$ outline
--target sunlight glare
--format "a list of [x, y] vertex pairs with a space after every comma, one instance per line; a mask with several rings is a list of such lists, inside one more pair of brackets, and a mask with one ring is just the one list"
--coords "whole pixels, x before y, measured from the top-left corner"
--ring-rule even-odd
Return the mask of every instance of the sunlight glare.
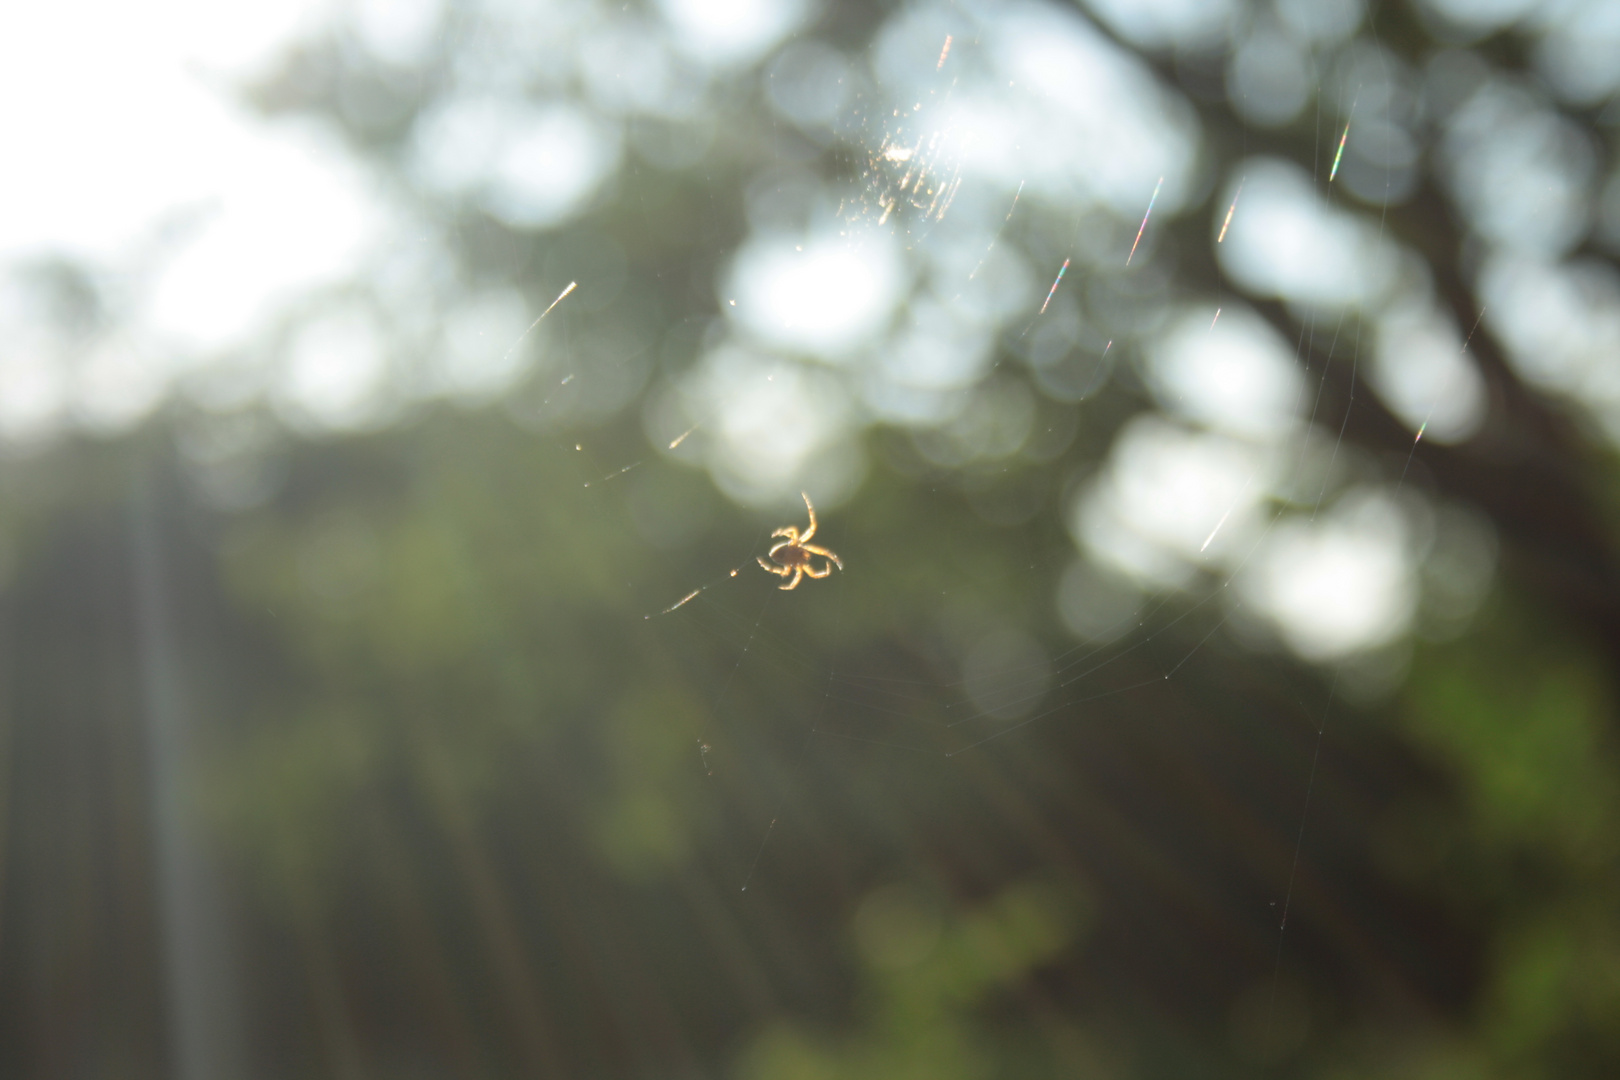
[[914, 300], [899, 332], [877, 353], [874, 364], [862, 371], [861, 396], [870, 411], [880, 419], [916, 426], [935, 425], [959, 414], [964, 403], [964, 391], [978, 381], [989, 367], [993, 356], [993, 339], [978, 321], [965, 316], [954, 306], [926, 296]]
[[1447, 119], [1442, 162], [1454, 195], [1468, 214], [1472, 225], [1487, 240], [1522, 253], [1554, 258], [1572, 249], [1586, 236], [1597, 154], [1588, 136], [1576, 124], [1515, 86], [1490, 83]]
[[383, 335], [372, 314], [356, 305], [349, 305], [306, 322], [297, 333], [289, 349], [282, 376], [281, 397], [284, 410], [295, 423], [335, 430], [350, 430], [365, 427], [377, 415], [379, 392], [388, 370]]
[[46, 438], [58, 432], [67, 402], [67, 385], [63, 368], [47, 349], [13, 348], [0, 355], [0, 437], [7, 441], [26, 443]]
[[1379, 317], [1370, 381], [1388, 408], [1414, 431], [1421, 428], [1425, 438], [1441, 443], [1464, 442], [1482, 426], [1486, 413], [1486, 389], [1476, 364], [1463, 350], [1463, 340], [1455, 325], [1436, 311], [1418, 305], [1402, 305]]
[[998, 23], [991, 44], [998, 67], [1005, 77], [1026, 84], [1033, 93], [1012, 93], [979, 116], [979, 131], [1013, 120], [1015, 160], [1000, 167], [1022, 176], [1041, 177], [1055, 194], [1077, 183], [1134, 221], [1155, 181], [1164, 178], [1158, 205], [1165, 214], [1179, 208], [1188, 184], [1196, 127], [1182, 102], [1166, 94], [1137, 60], [1106, 41], [1083, 20], [1055, 11], [1027, 9]]
[[217, 195], [219, 187], [241, 177], [230, 163], [263, 127], [229, 105], [221, 83], [253, 73], [297, 34], [308, 30], [326, 4], [308, 0], [279, 5], [224, 6], [176, 0], [137, 5], [66, 0], [60, 3], [0, 5], [0, 124], [8, 154], [7, 197], [0, 205], [0, 259], [16, 251], [65, 251], [100, 256], [118, 252], [156, 227], [162, 215]]
[[391, 64], [407, 65], [419, 61], [429, 53], [442, 29], [445, 0], [353, 0], [348, 19], [354, 32], [369, 53]]
[[1193, 564], [1216, 560], [1242, 549], [1258, 525], [1258, 511], [1269, 480], [1265, 451], [1221, 435], [1194, 433], [1150, 414], [1132, 421], [1116, 440], [1101, 478], [1074, 504], [1070, 530], [1094, 559], [1146, 584], [1181, 588], [1191, 580]]
[[1504, 346], [1515, 371], [1530, 384], [1562, 394], [1593, 413], [1606, 427], [1612, 441], [1620, 445], [1620, 367], [1613, 359], [1620, 354], [1620, 274], [1609, 263], [1594, 259], [1558, 264], [1500, 254], [1489, 261], [1481, 274], [1479, 290], [1485, 309], [1483, 323]]
[[783, 49], [768, 67], [764, 86], [767, 98], [772, 107], [796, 124], [811, 128], [832, 125], [847, 103], [852, 91], [853, 76], [850, 64], [838, 51], [816, 41], [794, 42]]
[[1152, 48], [1172, 46], [1186, 50], [1223, 41], [1238, 12], [1238, 6], [1230, 0], [1085, 0], [1085, 6], [1114, 31], [1134, 43]]
[[850, 417], [848, 397], [836, 377], [824, 369], [798, 364], [729, 344], [709, 354], [702, 363], [695, 388], [711, 403], [712, 416], [694, 438], [701, 438], [710, 472], [718, 486], [733, 498], [753, 506], [771, 505], [791, 500], [815, 477], [818, 503], [824, 490], [846, 490], [855, 478], [849, 454], [831, 454], [827, 451], [846, 439]]
[[1406, 631], [1414, 615], [1417, 596], [1404, 519], [1391, 500], [1375, 492], [1360, 490], [1346, 494], [1331, 514], [1316, 522], [1292, 518], [1279, 524], [1267, 538], [1255, 563], [1240, 579], [1243, 595], [1274, 623], [1287, 645], [1303, 658], [1315, 662], [1331, 661], [1386, 644]]
[[156, 408], [168, 390], [168, 380], [160, 365], [138, 348], [124, 334], [99, 342], [74, 373], [72, 399], [74, 415], [89, 429], [105, 436], [121, 434], [133, 428]]
[[828, 360], [842, 360], [873, 339], [887, 324], [904, 284], [904, 271], [894, 240], [887, 232], [872, 230], [846, 238], [827, 232], [798, 241], [785, 235], [756, 235], [738, 251], [723, 291], [737, 303], [725, 309], [736, 321], [771, 345]]
[[1538, 69], [1565, 99], [1584, 106], [1598, 105], [1606, 97], [1620, 90], [1620, 6], [1606, 0], [1587, 0], [1569, 12], [1568, 17], [1554, 22], [1540, 44], [1536, 57]]
[[617, 168], [622, 151], [619, 129], [578, 107], [560, 103], [518, 106], [491, 97], [455, 97], [418, 119], [411, 146], [411, 162], [416, 175], [430, 189], [447, 194], [471, 193], [499, 218], [517, 227], [536, 228], [556, 224], [574, 215], [602, 182]]
[[481, 292], [465, 299], [445, 314], [443, 322], [444, 343], [441, 376], [447, 389], [456, 394], [476, 399], [493, 397], [511, 386], [529, 367], [533, 353], [533, 339], [525, 336], [530, 323], [530, 311], [522, 295], [511, 287]]
[[741, 66], [754, 62], [805, 22], [812, 13], [812, 5], [806, 0], [657, 0], [657, 7], [675, 31], [678, 43], [693, 56], [715, 66]]
[[1304, 106], [1314, 87], [1314, 73], [1309, 57], [1292, 37], [1264, 21], [1257, 21], [1229, 62], [1227, 77], [1229, 98], [1240, 112], [1253, 123], [1262, 127], [1281, 127], [1294, 119]]
[[345, 280], [357, 271], [362, 258], [385, 231], [386, 219], [366, 178], [313, 131], [291, 128], [250, 134], [243, 132], [228, 140], [230, 168], [218, 193], [200, 206], [183, 234], [189, 238], [154, 276], [146, 317], [153, 332], [194, 354], [217, 353], [243, 345], [295, 297], [320, 285]]
[[1156, 396], [1167, 409], [1226, 433], [1271, 441], [1292, 430], [1298, 419], [1303, 381], [1290, 347], [1270, 324], [1248, 308], [1228, 302], [1217, 322], [1208, 308], [1192, 308], [1148, 349]]
[[579, 50], [580, 68], [591, 98], [599, 107], [612, 113], [662, 113], [674, 80], [672, 60], [663, 34], [656, 27], [637, 20], [624, 18], [614, 20], [587, 33]]
[[1423, 0], [1423, 4], [1452, 25], [1481, 36], [1520, 20], [1538, 5], [1538, 0]]
[[1312, 189], [1309, 176], [1297, 166], [1277, 159], [1251, 159], [1233, 171], [1229, 191], [1234, 197], [1237, 182], [1244, 182], [1243, 212], [1235, 217], [1225, 241], [1217, 248], [1222, 267], [1250, 292], [1306, 304], [1333, 307], [1373, 302], [1387, 285], [1393, 271], [1394, 249], [1368, 225], [1346, 213], [1332, 209]]

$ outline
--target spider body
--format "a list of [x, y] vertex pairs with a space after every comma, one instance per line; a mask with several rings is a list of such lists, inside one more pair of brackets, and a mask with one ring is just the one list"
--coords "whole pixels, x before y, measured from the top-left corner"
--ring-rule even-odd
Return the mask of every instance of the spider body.
[[784, 568], [809, 567], [813, 553], [800, 544], [785, 540], [772, 547], [769, 553], [769, 558], [780, 564]]
[[[838, 556], [826, 548], [808, 543], [815, 533], [817, 525], [814, 509], [806, 492], [802, 494], [807, 508], [809, 523], [807, 529], [801, 534], [796, 526], [788, 525], [773, 531], [772, 538], [783, 538], [768, 551], [770, 563], [763, 557], [755, 557], [762, 569], [789, 580], [778, 587], [782, 590], [793, 590], [805, 576], [820, 579], [830, 575], [834, 566], [842, 571], [843, 567]], [[812, 560], [815, 556], [825, 560], [818, 570]]]

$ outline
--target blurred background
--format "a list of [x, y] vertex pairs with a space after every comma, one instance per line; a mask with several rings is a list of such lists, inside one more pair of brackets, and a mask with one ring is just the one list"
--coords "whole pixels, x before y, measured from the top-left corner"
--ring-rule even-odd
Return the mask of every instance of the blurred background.
[[[69, 1], [0, 11], [0, 670], [0, 1074], [10, 1077], [1297, 1077], [1610, 1076], [1620, 1068], [1620, 783], [1614, 678], [1620, 663], [1620, 7], [1611, 0], [1060, 0], [855, 3], [850, 0], [321, 0], [253, 5]], [[755, 564], [778, 527], [807, 525], [804, 492], [844, 570], [786, 592]]]

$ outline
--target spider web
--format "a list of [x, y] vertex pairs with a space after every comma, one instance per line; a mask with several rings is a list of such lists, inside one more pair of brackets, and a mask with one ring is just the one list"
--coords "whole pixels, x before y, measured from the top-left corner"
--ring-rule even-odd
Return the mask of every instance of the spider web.
[[[848, 629], [849, 591], [861, 588], [858, 550], [844, 573], [785, 592], [753, 564], [772, 541], [764, 537], [746, 559], [695, 589], [669, 608], [645, 616], [660, 645], [698, 667], [697, 653], [732, 655], [725, 677], [704, 707], [703, 725], [695, 740], [694, 764], [712, 779], [739, 768], [765, 770], [781, 791], [760, 843], [740, 881], [745, 891], [758, 870], [794, 780], [795, 764], [817, 742], [844, 746], [846, 760], [928, 762], [945, 769], [962, 756], [995, 751], [1003, 742], [1039, 746], [1049, 728], [1111, 722], [1111, 706], [1129, 695], [1150, 696], [1193, 666], [1241, 606], [1226, 595], [1231, 575], [1194, 595], [1167, 591], [1096, 639], [1077, 641], [1051, 655], [976, 663], [966, 678], [960, 653], [936, 636], [880, 639], [854, 649], [840, 644]], [[1321, 721], [1326, 716], [1319, 690], [1296, 684], [1301, 715]], [[837, 536], [838, 519], [823, 517], [817, 539]], [[830, 648], [804, 623], [832, 626]]]
[[[1256, 657], [1233, 621], [1247, 613], [1233, 585], [1277, 526], [1301, 510], [1274, 499], [1244, 554], [1186, 587], [1151, 590], [1143, 607], [1082, 640], [1064, 632], [1048, 607], [1021, 641], [977, 655], [964, 642], [1006, 630], [1006, 622], [983, 612], [981, 624], [930, 629], [927, 618], [887, 622], [861, 599], [864, 576], [881, 571], [863, 556], [859, 522], [835, 507], [821, 511], [817, 540], [841, 554], [846, 570], [786, 592], [754, 563], [770, 546], [769, 531], [794, 519], [762, 520], [751, 548], [679, 596], [647, 598], [643, 630], [649, 649], [694, 672], [721, 671], [716, 682], [698, 687], [691, 767], [741, 827], [730, 837], [725, 874], [742, 892], [769, 892], [826, 830], [828, 791], [893, 780], [898, 791], [985, 759], [1026, 761], [1083, 730], [1117, 729], [1158, 708], [1183, 708], [1186, 696], [1216, 686], [1230, 699], [1234, 652], [1287, 688], [1286, 710], [1307, 738], [1306, 761], [1291, 774], [1288, 868], [1266, 899], [1277, 935], [1271, 987], [1274, 1000], [1328, 726], [1340, 690], [1338, 669], [1313, 675], [1285, 658]], [[890, 229], [910, 243], [924, 242], [952, 229], [949, 213], [965, 184], [945, 150], [948, 138], [920, 136], [855, 111], [869, 151], [861, 163], [859, 197], [839, 209], [853, 222]], [[1322, 506], [1352, 418], [1362, 345], [1360, 328], [1346, 335], [1343, 316], [1320, 332], [1328, 347], [1323, 361], [1317, 314], [1300, 317], [1293, 359], [1304, 374], [1296, 405], [1309, 414], [1288, 452], [1296, 482], [1304, 475], [1319, 417], [1333, 439], [1321, 485], [1305, 504], [1312, 517]], [[1062, 250], [1031, 296], [1017, 339], [1037, 333], [1062, 291], [1087, 287], [1088, 272]], [[1141, 218], [1124, 238], [1133, 273], [1149, 268], [1163, 177], [1142, 195]], [[1076, 401], [1081, 412], [1110, 377], [1115, 341], [1099, 342]], [[1003, 243], [1026, 195], [1022, 181], [971, 269], [975, 276]], [[718, 405], [667, 426], [667, 450], [675, 452], [713, 421]], [[1049, 597], [1074, 552], [1034, 558], [1027, 568]], [[1243, 210], [1244, 177], [1230, 201], [1212, 208], [1221, 241]], [[1351, 391], [1337, 403], [1327, 392], [1331, 364], [1349, 362]], [[1211, 331], [1233, 301], [1219, 276]], [[941, 63], [972, 48], [958, 38], [941, 49]], [[639, 459], [587, 482], [599, 485], [643, 464]], [[1349, 126], [1326, 142], [1343, 148]], [[1227, 521], [1224, 514], [1204, 543], [1206, 548]], [[936, 582], [943, 599], [953, 588], [949, 579]], [[1324, 141], [1318, 106], [1317, 157]], [[1083, 231], [1072, 226], [1071, 249]]]

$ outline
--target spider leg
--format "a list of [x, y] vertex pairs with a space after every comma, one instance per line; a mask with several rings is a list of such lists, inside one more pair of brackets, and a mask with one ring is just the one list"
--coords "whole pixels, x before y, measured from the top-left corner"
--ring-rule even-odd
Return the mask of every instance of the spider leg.
[[[778, 588], [782, 590], [792, 590], [798, 585], [804, 574], [804, 567], [801, 566], [792, 568], [792, 580]], [[784, 569], [783, 577], [787, 576], [787, 568]]]
[[[795, 527], [790, 525], [774, 530], [771, 534], [772, 538], [779, 537], [787, 537], [787, 543], [794, 543], [801, 539], [798, 535], [798, 531]], [[784, 545], [776, 545], [779, 548]]]
[[792, 539], [786, 539], [770, 547], [768, 554], [770, 558], [775, 559], [776, 553], [785, 548], [795, 546], [795, 541]]
[[815, 532], [817, 527], [817, 522], [814, 510], [807, 493], [801, 492], [803, 498], [807, 508], [809, 523], [809, 527], [802, 535], [797, 538], [801, 543], [811, 538]]
[[790, 567], [776, 565], [768, 562], [762, 557], [755, 556], [761, 568], [769, 572], [784, 577], [788, 576], [791, 572]]
[[841, 570], [843, 569], [841, 561], [837, 555], [831, 551], [822, 547], [814, 545], [801, 545], [807, 552], [827, 558]]
[[829, 563], [824, 565], [820, 572], [817, 572], [811, 565], [807, 563], [804, 568], [805, 574], [811, 578], [820, 579], [828, 577], [832, 571], [832, 565]]

